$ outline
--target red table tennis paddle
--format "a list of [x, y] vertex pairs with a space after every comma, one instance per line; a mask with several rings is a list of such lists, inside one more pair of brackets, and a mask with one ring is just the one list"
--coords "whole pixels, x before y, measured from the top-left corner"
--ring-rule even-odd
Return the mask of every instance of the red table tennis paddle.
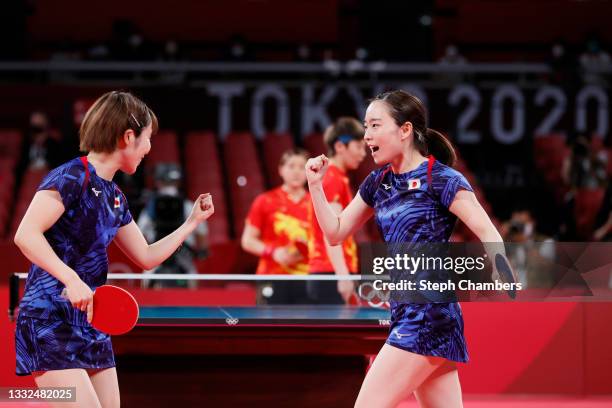
[[[102, 285], [95, 290], [93, 298], [93, 316], [91, 325], [102, 332], [112, 335], [120, 335], [128, 332], [136, 325], [139, 314], [139, 309], [138, 304], [134, 297], [127, 291], [119, 287], [111, 285]], [[68, 298], [65, 287], [60, 295], [67, 300]]]
[[94, 293], [93, 304], [93, 318], [91, 323], [93, 327], [105, 333], [112, 335], [119, 335], [129, 332], [136, 324], [139, 314], [139, 309], [138, 304], [134, 297], [127, 291], [119, 287], [111, 285], [104, 285], [97, 288]]

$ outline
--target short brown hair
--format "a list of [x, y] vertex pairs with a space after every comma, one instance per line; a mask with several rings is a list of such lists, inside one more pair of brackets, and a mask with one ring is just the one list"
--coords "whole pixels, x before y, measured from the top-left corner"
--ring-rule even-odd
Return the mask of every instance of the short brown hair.
[[113, 91], [105, 94], [96, 100], [86, 113], [79, 132], [80, 140], [80, 150], [86, 152], [90, 151], [111, 153], [116, 150], [118, 141], [128, 129], [132, 129], [138, 138], [146, 126], [152, 125], [153, 135], [158, 131], [158, 121], [152, 110], [142, 101], [129, 92]]
[[310, 156], [309, 152], [304, 149], [296, 147], [285, 150], [281, 156], [279, 162], [279, 167], [283, 166], [291, 157], [296, 156], [301, 156], [305, 159], [307, 160], [311, 157]]
[[339, 140], [345, 144], [347, 144], [353, 140], [362, 140], [365, 132], [362, 124], [356, 119], [352, 117], [340, 117], [331, 125], [327, 128], [324, 134], [324, 142], [328, 149], [328, 154], [333, 157], [336, 153], [334, 145]]

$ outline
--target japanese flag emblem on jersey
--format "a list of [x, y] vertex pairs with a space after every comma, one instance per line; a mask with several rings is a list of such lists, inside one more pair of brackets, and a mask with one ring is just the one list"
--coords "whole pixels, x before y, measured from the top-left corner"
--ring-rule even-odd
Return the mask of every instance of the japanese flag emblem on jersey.
[[114, 205], [115, 210], [116, 208], [120, 208], [120, 198], [119, 196], [115, 196]]
[[421, 185], [420, 180], [421, 179], [410, 179], [408, 182], [408, 189], [410, 190], [415, 189], [419, 189]]

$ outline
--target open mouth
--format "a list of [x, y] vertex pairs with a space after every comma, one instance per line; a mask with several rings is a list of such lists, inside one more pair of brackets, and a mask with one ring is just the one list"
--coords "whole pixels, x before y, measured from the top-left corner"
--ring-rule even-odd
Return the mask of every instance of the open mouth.
[[377, 146], [370, 146], [371, 152], [374, 153], [378, 151], [379, 149], [379, 147]]

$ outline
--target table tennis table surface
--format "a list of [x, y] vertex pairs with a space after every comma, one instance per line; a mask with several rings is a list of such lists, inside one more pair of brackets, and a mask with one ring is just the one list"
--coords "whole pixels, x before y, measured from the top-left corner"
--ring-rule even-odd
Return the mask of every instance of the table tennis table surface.
[[357, 327], [388, 326], [390, 317], [389, 311], [382, 308], [355, 307], [340, 305], [302, 305], [296, 306], [264, 305], [250, 307], [200, 306], [141, 306], [138, 324], [140, 326], [154, 325], [177, 326], [193, 325], [212, 326], [265, 326], [269, 325], [298, 326], [330, 326]]

